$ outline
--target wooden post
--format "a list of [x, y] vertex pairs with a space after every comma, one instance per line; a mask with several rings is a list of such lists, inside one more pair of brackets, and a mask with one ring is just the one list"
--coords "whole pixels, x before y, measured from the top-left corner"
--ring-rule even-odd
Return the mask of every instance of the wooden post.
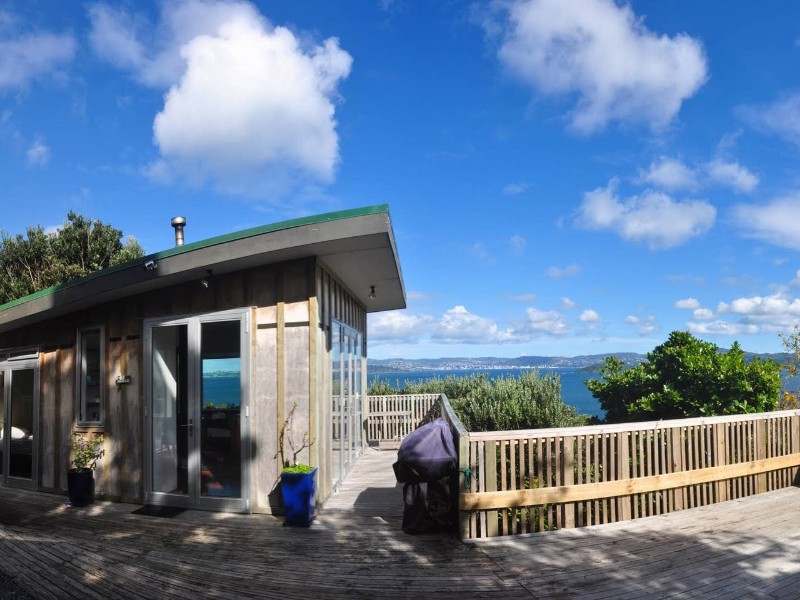
[[[495, 441], [484, 441], [484, 462], [485, 476], [484, 481], [485, 487], [485, 491], [490, 492], [497, 491], [497, 446]], [[487, 525], [485, 537], [496, 537], [498, 534], [498, 514], [497, 510], [489, 510], [487, 513]]]
[[[617, 479], [627, 479], [631, 477], [629, 459], [630, 461], [630, 455], [629, 432], [620, 432], [617, 436]], [[631, 518], [631, 496], [623, 496], [619, 498], [618, 519], [623, 521]]]
[[[463, 433], [459, 433], [457, 441], [458, 445], [459, 469], [458, 481], [459, 485], [459, 495], [466, 491], [474, 491], [475, 485], [474, 478], [469, 490], [467, 488], [465, 470], [472, 467], [470, 457], [470, 444], [468, 434]], [[458, 526], [460, 539], [466, 539], [470, 538], [470, 511], [459, 510]]]
[[[570, 436], [563, 437], [563, 459], [562, 463], [563, 467], [563, 485], [573, 485], [575, 481], [574, 465], [575, 467], [574, 454], [575, 437]], [[575, 528], [575, 503], [568, 503], [564, 505], [564, 513], [563, 528]]]
[[[714, 462], [713, 466], [723, 466], [727, 464], [725, 434], [725, 424], [719, 423], [714, 425], [714, 435], [715, 443]], [[728, 498], [726, 481], [719, 481], [716, 485], [716, 502], [726, 501]]]

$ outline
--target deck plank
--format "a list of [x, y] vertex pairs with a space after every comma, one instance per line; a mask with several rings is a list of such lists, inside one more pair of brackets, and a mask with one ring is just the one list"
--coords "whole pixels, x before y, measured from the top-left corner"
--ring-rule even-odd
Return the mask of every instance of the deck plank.
[[495, 560], [506, 578], [519, 582], [541, 598], [671, 598], [757, 598], [800, 597], [800, 488], [788, 488], [761, 495], [688, 510], [607, 525], [470, 542]]
[[391, 466], [397, 452], [367, 450], [339, 490], [320, 511], [311, 528], [284, 528], [281, 519], [266, 515], [240, 515], [187, 511], [171, 519], [133, 515], [137, 505], [101, 502], [82, 509], [65, 507], [63, 496], [0, 487], [0, 569], [34, 598], [106, 598], [195, 600], [199, 598], [341, 598], [364, 597], [405, 598], [417, 596], [539, 598], [798, 598], [800, 586], [800, 489], [793, 488], [701, 508], [607, 525], [463, 543], [444, 534], [412, 536], [402, 532], [402, 486], [396, 483]]

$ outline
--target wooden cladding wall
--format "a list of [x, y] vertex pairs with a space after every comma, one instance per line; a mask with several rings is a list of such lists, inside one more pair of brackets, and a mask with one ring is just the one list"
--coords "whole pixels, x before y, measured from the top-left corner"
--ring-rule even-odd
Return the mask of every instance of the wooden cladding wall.
[[459, 507], [469, 526], [463, 537], [478, 538], [602, 524], [671, 512], [797, 485], [800, 468], [800, 410], [762, 414], [574, 428], [469, 434], [469, 467], [473, 473], [470, 489], [461, 493]]
[[[253, 335], [252, 400], [252, 430], [261, 447], [254, 449], [253, 485], [263, 484], [270, 493], [275, 482], [258, 479], [261, 467], [272, 466], [263, 473], [275, 475], [275, 441], [280, 420], [276, 420], [278, 383], [275, 370], [283, 373], [284, 405], [297, 401], [299, 405], [298, 428], [304, 427], [299, 419], [308, 419], [310, 347], [308, 305], [315, 292], [315, 259], [305, 259], [226, 274], [209, 276], [205, 271], [198, 271], [196, 280], [97, 306], [93, 308], [0, 334], [0, 348], [35, 346], [40, 348], [39, 465], [39, 490], [62, 491], [66, 489], [66, 473], [69, 466], [69, 442], [73, 431], [104, 434], [106, 441], [106, 455], [98, 464], [95, 492], [109, 499], [141, 501], [143, 497], [144, 426], [143, 415], [143, 319], [213, 312], [247, 306], [265, 307], [276, 315], [274, 322], [262, 310], [253, 320], [258, 329]], [[76, 333], [78, 329], [98, 325], [105, 326], [105, 422], [103, 428], [75, 428]], [[116, 385], [118, 375], [130, 375], [131, 384]], [[278, 329], [278, 310], [283, 314], [283, 329]], [[282, 348], [277, 344], [279, 336], [285, 341]], [[201, 279], [207, 279], [208, 287], [201, 285]]]

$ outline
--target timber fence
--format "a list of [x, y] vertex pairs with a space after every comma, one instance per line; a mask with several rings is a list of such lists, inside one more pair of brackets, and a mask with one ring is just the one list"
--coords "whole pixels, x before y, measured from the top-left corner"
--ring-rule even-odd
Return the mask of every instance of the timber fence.
[[439, 399], [440, 394], [412, 394], [408, 395], [392, 395], [368, 396], [368, 410], [365, 421], [366, 439], [369, 444], [384, 447], [396, 447], [402, 440], [406, 436], [422, 425], [441, 415]]
[[[459, 534], [462, 539], [491, 537], [610, 523], [712, 504], [800, 484], [800, 410], [702, 418], [566, 428], [492, 432], [467, 432], [444, 395], [428, 395], [424, 401], [418, 396], [391, 396], [370, 398], [370, 406], [386, 397], [387, 404], [376, 404], [387, 414], [371, 413], [373, 431], [403, 436], [433, 417], [443, 416], [449, 423], [459, 454]], [[426, 415], [411, 426], [392, 422], [381, 427], [376, 421], [395, 418], [400, 406], [428, 406], [425, 410], [415, 408], [414, 415]]]

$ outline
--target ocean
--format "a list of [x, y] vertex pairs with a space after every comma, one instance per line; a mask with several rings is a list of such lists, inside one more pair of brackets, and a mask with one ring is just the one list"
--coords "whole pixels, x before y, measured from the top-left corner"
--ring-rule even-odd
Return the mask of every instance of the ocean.
[[[605, 414], [598, 402], [591, 394], [584, 382], [588, 379], [599, 379], [599, 373], [582, 371], [574, 368], [551, 368], [538, 370], [541, 375], [552, 373], [558, 374], [561, 382], [562, 397], [565, 403], [574, 407], [579, 413], [604, 418]], [[408, 371], [392, 373], [386, 373], [368, 374], [368, 386], [376, 379], [386, 380], [393, 388], [403, 388], [406, 382], [414, 382], [435, 377], [443, 378], [451, 375], [458, 376], [466, 376], [482, 373], [488, 373], [490, 377], [517, 376], [528, 369], [505, 369], [479, 370], [440, 370]], [[800, 390], [800, 377], [789, 380], [783, 379], [783, 390], [796, 391]]]
[[[566, 404], [573, 406], [579, 413], [603, 418], [606, 414], [600, 407], [599, 403], [591, 394], [584, 384], [585, 379], [599, 378], [598, 373], [586, 372], [573, 368], [548, 368], [550, 369], [539, 369], [540, 376], [552, 373], [559, 375], [561, 384], [562, 396]], [[467, 376], [481, 373], [485, 373], [494, 378], [510, 376], [517, 376], [528, 369], [504, 369], [482, 370], [440, 370], [408, 371], [392, 373], [386, 373], [368, 374], [368, 386], [376, 379], [386, 380], [393, 388], [403, 388], [407, 382], [414, 382], [435, 377], [442, 378], [449, 376]]]

